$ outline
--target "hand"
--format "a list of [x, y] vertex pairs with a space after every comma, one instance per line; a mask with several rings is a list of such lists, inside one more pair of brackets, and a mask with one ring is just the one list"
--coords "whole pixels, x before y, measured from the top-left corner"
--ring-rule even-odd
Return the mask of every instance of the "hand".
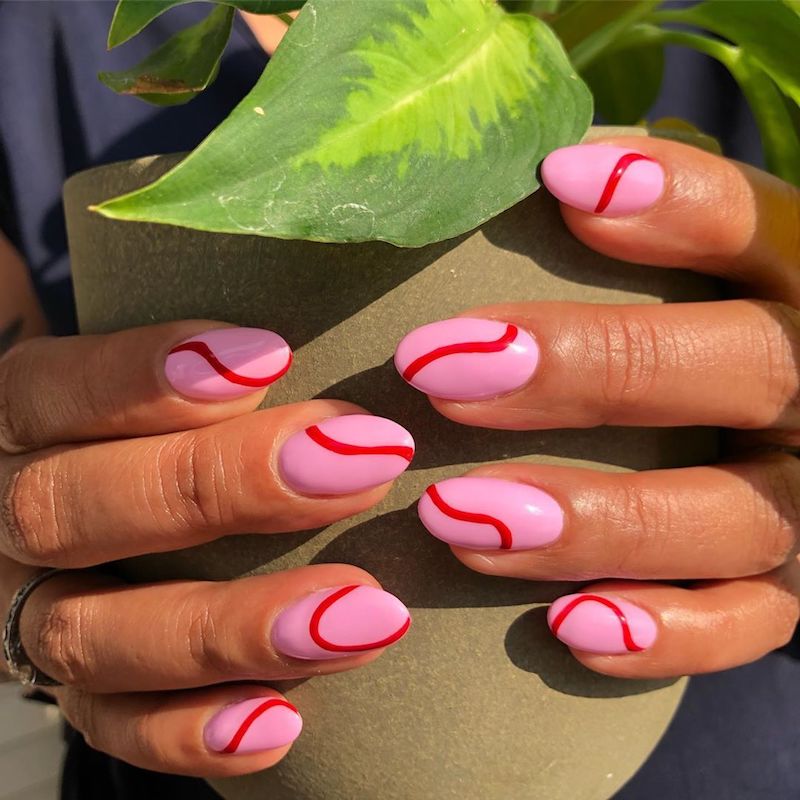
[[[274, 532], [316, 528], [364, 510], [380, 500], [413, 455], [413, 441], [402, 427], [341, 402], [313, 401], [251, 413], [263, 398], [267, 383], [285, 371], [292, 357], [286, 342], [270, 332], [196, 321], [154, 326], [107, 336], [29, 340], [11, 349], [0, 361], [0, 607], [7, 610], [16, 591], [43, 567], [71, 568], [46, 580], [28, 599], [22, 611], [20, 638], [28, 659], [39, 669], [66, 685], [52, 691], [68, 721], [95, 747], [140, 767], [189, 775], [228, 776], [264, 769], [279, 761], [301, 729], [300, 714], [260, 681], [296, 679], [360, 667], [402, 636], [410, 623], [407, 609], [364, 571], [347, 565], [320, 565], [229, 582], [180, 581], [132, 587], [109, 575], [74, 570], [120, 558], [187, 547], [240, 531]], [[365, 453], [343, 454], [335, 442], [363, 447]], [[369, 451], [379, 444], [397, 452], [375, 455]]]
[[[533, 302], [473, 309], [458, 320], [435, 323], [410, 333], [397, 349], [396, 364], [412, 385], [429, 395], [437, 411], [460, 424], [507, 429], [581, 428], [602, 425], [682, 426], [711, 425], [736, 429], [737, 459], [720, 465], [626, 474], [512, 463], [485, 466], [430, 488], [419, 504], [422, 520], [432, 534], [451, 544], [454, 555], [467, 566], [485, 574], [535, 580], [601, 580], [555, 602], [548, 613], [551, 629], [586, 667], [615, 676], [647, 678], [709, 672], [749, 662], [788, 642], [798, 620], [798, 535], [800, 531], [800, 460], [769, 445], [800, 446], [800, 374], [800, 192], [760, 171], [684, 145], [656, 139], [631, 138], [558, 150], [543, 163], [545, 185], [561, 200], [565, 224], [583, 243], [610, 256], [642, 264], [693, 269], [730, 281], [732, 291], [747, 298], [708, 303], [636, 306]], [[460, 354], [436, 349], [461, 342]], [[667, 581], [698, 581], [686, 589]]]

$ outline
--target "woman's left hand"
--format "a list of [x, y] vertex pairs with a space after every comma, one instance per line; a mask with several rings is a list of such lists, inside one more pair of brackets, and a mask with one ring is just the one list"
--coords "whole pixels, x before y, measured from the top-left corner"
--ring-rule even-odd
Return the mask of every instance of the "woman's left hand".
[[[655, 139], [629, 138], [556, 150], [543, 164], [544, 183], [561, 201], [565, 223], [582, 242], [606, 255], [641, 264], [694, 269], [729, 281], [739, 299], [704, 303], [632, 306], [534, 302], [481, 308], [413, 331], [398, 347], [396, 365], [410, 383], [428, 395], [440, 413], [461, 424], [506, 429], [582, 428], [603, 425], [681, 426], [710, 425], [734, 429], [737, 460], [711, 466], [621, 474], [519, 463], [488, 465], [428, 489], [419, 506], [423, 522], [467, 566], [482, 573], [534, 580], [601, 580], [553, 603], [548, 618], [551, 629], [589, 669], [624, 677], [662, 677], [716, 671], [749, 662], [785, 644], [793, 634], [799, 615], [800, 460], [783, 451], [800, 445], [800, 191], [763, 172], [682, 144]], [[688, 587], [668, 581], [697, 581]]]

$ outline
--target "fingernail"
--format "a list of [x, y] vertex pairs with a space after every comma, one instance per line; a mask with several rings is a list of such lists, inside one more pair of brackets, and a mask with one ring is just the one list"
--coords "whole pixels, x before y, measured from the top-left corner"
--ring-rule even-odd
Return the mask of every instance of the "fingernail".
[[432, 535], [450, 544], [476, 549], [524, 550], [548, 545], [560, 537], [563, 526], [563, 511], [555, 500], [547, 493], [530, 485], [500, 479], [480, 477], [460, 477], [439, 482], [429, 487], [419, 501], [418, 512], [423, 524]]
[[178, 393], [194, 399], [211, 400], [227, 400], [247, 395], [266, 387], [280, 378], [288, 371], [292, 361], [292, 351], [284, 339], [274, 332], [262, 329], [237, 327], [214, 329], [185, 340], [171, 349], [166, 357], [165, 372], [168, 382]]
[[423, 393], [444, 399], [470, 401], [487, 399], [510, 393], [526, 384], [535, 372], [539, 358], [539, 348], [530, 334], [512, 324], [486, 319], [454, 318], [425, 325], [412, 331], [402, 339], [395, 353], [395, 366], [405, 380]]
[[299, 601], [282, 612], [273, 625], [271, 637], [273, 645], [280, 653], [300, 659], [313, 660], [338, 658], [388, 646], [395, 643], [405, 635], [411, 624], [410, 612], [396, 596], [384, 591], [367, 585], [351, 585], [316, 592]]
[[355, 414], [330, 418], [293, 435], [284, 443], [279, 456], [279, 470], [285, 482], [299, 493], [318, 495], [342, 495], [366, 490], [392, 480], [408, 468], [414, 454], [414, 440], [407, 430], [391, 420], [376, 416]]
[[612, 655], [643, 651], [651, 647], [657, 637], [657, 625], [653, 618], [640, 607], [614, 596], [581, 593], [561, 597], [552, 604], [548, 612], [548, 624], [557, 638], [572, 648], [594, 653]]
[[543, 181], [548, 190], [561, 201], [577, 209], [610, 217], [635, 214], [649, 207], [659, 199], [664, 189], [665, 179], [664, 170], [656, 160], [630, 149], [606, 145], [575, 145], [553, 151], [543, 161], [541, 171]]
[[288, 745], [298, 737], [302, 729], [303, 723], [300, 714], [292, 704], [281, 698], [258, 697], [225, 707], [214, 716], [207, 724], [204, 731], [204, 739], [207, 747], [213, 751], [226, 754], [240, 754], [260, 752]]

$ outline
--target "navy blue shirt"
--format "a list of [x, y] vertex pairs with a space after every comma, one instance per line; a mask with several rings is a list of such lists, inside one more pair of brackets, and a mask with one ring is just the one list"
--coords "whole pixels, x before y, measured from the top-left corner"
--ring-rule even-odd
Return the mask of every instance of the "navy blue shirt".
[[[0, 228], [16, 245], [31, 268], [35, 284], [56, 333], [75, 331], [65, 232], [59, 193], [64, 179], [76, 171], [110, 162], [153, 154], [191, 149], [225, 117], [255, 82], [267, 59], [243, 22], [238, 19], [216, 83], [187, 106], [164, 109], [116, 95], [97, 82], [96, 72], [135, 64], [171, 34], [206, 15], [209, 6], [198, 4], [172, 9], [131, 42], [108, 54], [103, 46], [115, 3], [101, 1], [21, 2], [0, 0]], [[652, 758], [618, 796], [618, 800], [789, 800], [800, 798], [800, 667], [797, 644], [749, 666], [693, 680], [676, 718]], [[664, 89], [649, 117], [676, 116], [687, 118], [722, 141], [727, 155], [761, 165], [758, 133], [737, 89], [722, 68], [703, 57], [684, 51], [669, 51]], [[202, 799], [217, 796], [200, 781], [149, 774], [90, 750], [80, 738], [71, 733], [63, 790], [63, 800], [140, 800], [143, 796]]]

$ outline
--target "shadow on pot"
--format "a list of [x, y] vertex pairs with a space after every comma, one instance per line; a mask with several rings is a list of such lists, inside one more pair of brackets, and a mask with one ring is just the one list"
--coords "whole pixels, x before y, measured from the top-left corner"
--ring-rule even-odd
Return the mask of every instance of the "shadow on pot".
[[470, 608], [548, 603], [569, 590], [572, 584], [535, 582], [482, 575], [466, 568], [452, 554], [448, 546], [428, 534], [420, 523], [413, 504], [407, 508], [378, 516], [352, 527], [339, 535], [319, 552], [311, 563], [350, 563], [367, 570], [389, 591], [397, 595], [411, 608]]
[[398, 374], [391, 359], [378, 366], [355, 374], [327, 388], [314, 398], [339, 399], [362, 405], [374, 414], [390, 418], [407, 428], [416, 437], [417, 449], [410, 471], [454, 465], [500, 461], [524, 457], [552, 457], [593, 460], [633, 470], [652, 468], [653, 463], [674, 467], [697, 463], [697, 448], [713, 448], [718, 436], [715, 428], [686, 428], [687, 436], [678, 438], [670, 428], [603, 427], [591, 429], [573, 429], [514, 431], [469, 427], [452, 422], [435, 411], [424, 394], [408, 387]]
[[607, 698], [636, 695], [654, 691], [674, 684], [678, 679], [646, 680], [636, 680], [616, 678], [599, 674], [587, 669], [571, 655], [566, 647], [556, 642], [549, 630], [546, 619], [547, 608], [539, 607], [521, 614], [509, 627], [505, 640], [506, 653], [513, 664], [520, 669], [537, 675], [550, 687], [559, 692], [577, 696]]

